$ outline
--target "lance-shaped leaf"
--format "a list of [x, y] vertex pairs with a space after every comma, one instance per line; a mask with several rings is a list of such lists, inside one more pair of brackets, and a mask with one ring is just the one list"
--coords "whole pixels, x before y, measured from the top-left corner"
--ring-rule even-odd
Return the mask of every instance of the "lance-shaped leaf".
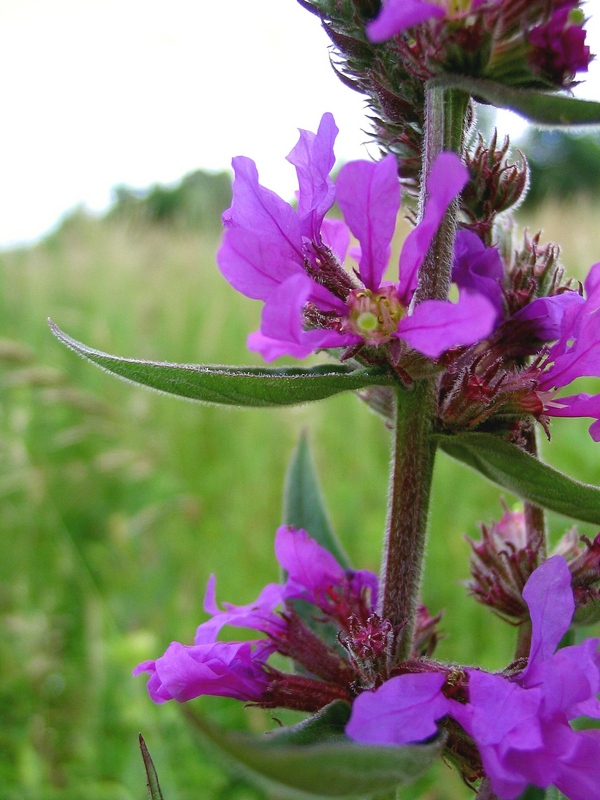
[[600, 102], [584, 100], [564, 95], [534, 90], [515, 89], [496, 82], [456, 75], [445, 75], [432, 81], [437, 85], [449, 88], [458, 88], [470, 94], [476, 99], [500, 108], [510, 109], [531, 122], [553, 127], [559, 127], [581, 125], [600, 125]]
[[358, 390], [369, 386], [395, 384], [394, 378], [380, 370], [363, 368], [355, 369], [341, 365], [322, 365], [311, 368], [266, 368], [176, 364], [117, 357], [89, 347], [71, 338], [50, 321], [50, 327], [58, 339], [86, 359], [109, 372], [130, 382], [165, 393], [201, 402], [225, 405], [256, 407], [265, 407], [294, 405], [322, 399], [344, 392]]
[[550, 510], [578, 520], [600, 524], [600, 488], [581, 483], [558, 471], [521, 450], [517, 446], [489, 433], [467, 433], [458, 435], [438, 435], [434, 437], [438, 445], [448, 454], [478, 471], [490, 480], [523, 498]]
[[310, 448], [307, 433], [303, 431], [289, 463], [284, 488], [283, 515], [283, 524], [306, 530], [319, 544], [329, 551], [344, 568], [350, 568], [349, 560], [332, 528], [325, 506]]
[[164, 800], [159, 783], [157, 773], [154, 764], [147, 747], [143, 736], [139, 733], [139, 743], [143, 760], [147, 778], [147, 785], [149, 796], [149, 800]]
[[294, 791], [293, 797], [301, 796], [330, 798], [357, 797], [369, 797], [408, 783], [424, 772], [443, 750], [444, 742], [442, 736], [430, 744], [399, 747], [362, 746], [347, 738], [343, 732], [350, 715], [350, 707], [342, 701], [336, 701], [308, 720], [296, 726], [260, 736], [224, 731], [184, 706], [184, 714], [204, 736], [239, 763], [271, 782]]

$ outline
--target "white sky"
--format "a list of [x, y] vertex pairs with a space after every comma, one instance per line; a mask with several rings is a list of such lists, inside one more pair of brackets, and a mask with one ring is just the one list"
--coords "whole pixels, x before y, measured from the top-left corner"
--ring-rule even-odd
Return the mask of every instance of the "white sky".
[[[50, 229], [64, 212], [81, 203], [96, 211], [107, 207], [115, 184], [145, 187], [153, 182], [173, 182], [195, 168], [221, 169], [228, 166], [233, 155], [246, 154], [257, 160], [262, 182], [288, 197], [294, 190], [294, 171], [283, 159], [296, 140], [298, 126], [314, 130], [324, 110], [332, 111], [341, 130], [336, 151], [341, 160], [366, 156], [362, 97], [341, 85], [328, 64], [327, 38], [316, 19], [293, 0], [90, 0], [0, 0], [0, 116], [0, 246], [30, 240]], [[600, 98], [600, 63], [594, 65], [592, 78], [578, 95]], [[600, 16], [589, 27], [594, 51], [600, 52]]]

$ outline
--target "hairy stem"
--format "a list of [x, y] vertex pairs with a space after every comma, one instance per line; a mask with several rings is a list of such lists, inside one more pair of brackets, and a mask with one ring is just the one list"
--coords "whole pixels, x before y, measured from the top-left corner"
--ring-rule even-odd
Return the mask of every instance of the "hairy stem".
[[[401, 630], [395, 658], [400, 661], [411, 657], [425, 544], [435, 450], [431, 435], [436, 411], [437, 379], [432, 378], [416, 382], [410, 392], [398, 393], [396, 400], [396, 423], [382, 574], [382, 592], [379, 612]], [[426, 129], [420, 210], [421, 218], [425, 204], [427, 179], [437, 155], [444, 150], [453, 150], [461, 155], [464, 143], [465, 120], [469, 102], [468, 95], [429, 86], [426, 91]], [[413, 302], [417, 304], [431, 298], [446, 299], [450, 285], [457, 209], [454, 204], [448, 210], [420, 271], [418, 285]]]
[[[464, 146], [466, 127], [466, 116], [469, 105], [469, 96], [456, 90], [444, 90], [439, 87], [429, 87], [426, 91], [426, 116], [423, 168], [421, 179], [420, 216], [422, 216], [427, 196], [427, 180], [434, 162], [441, 152], [451, 150], [462, 156]], [[454, 201], [446, 213], [420, 272], [418, 286], [412, 303], [416, 304], [428, 299], [447, 299], [451, 281], [452, 262], [458, 201]]]
[[[543, 508], [526, 500], [524, 506], [524, 519], [527, 545], [537, 553], [537, 564], [541, 564], [547, 557], [548, 543], [546, 516]], [[529, 619], [521, 624], [518, 629], [515, 650], [515, 659], [524, 658], [528, 656], [531, 647], [532, 625]], [[524, 433], [526, 452], [539, 459], [537, 436], [537, 429], [532, 425]]]
[[397, 397], [395, 438], [392, 464], [382, 581], [381, 615], [391, 621], [394, 626], [402, 627], [397, 654], [398, 661], [410, 657], [422, 567], [435, 449], [430, 436], [435, 398], [429, 380], [416, 383], [414, 390]]

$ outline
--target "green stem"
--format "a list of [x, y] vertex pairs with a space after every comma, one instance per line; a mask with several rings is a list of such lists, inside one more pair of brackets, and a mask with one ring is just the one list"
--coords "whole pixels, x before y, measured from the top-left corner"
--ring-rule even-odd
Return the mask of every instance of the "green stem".
[[[543, 508], [526, 500], [524, 506], [524, 520], [527, 545], [537, 552], [537, 562], [539, 566], [546, 558], [548, 549], [548, 538], [546, 516]], [[526, 620], [518, 627], [515, 649], [515, 659], [527, 657], [530, 651], [532, 632], [532, 625], [530, 620]], [[524, 433], [526, 451], [536, 458], [539, 458], [537, 434], [537, 428], [532, 425]]]
[[[441, 152], [451, 150], [462, 156], [464, 147], [466, 127], [465, 119], [469, 105], [469, 96], [457, 90], [446, 90], [436, 86], [426, 88], [426, 116], [423, 171], [421, 179], [420, 210], [421, 219], [427, 197], [427, 180], [435, 160]], [[417, 304], [427, 299], [447, 299], [450, 286], [458, 201], [454, 201], [447, 211], [419, 274], [419, 283], [412, 303]]]
[[[546, 517], [544, 509], [542, 507], [525, 500], [524, 507], [524, 513], [526, 536], [526, 540], [529, 545], [537, 550], [538, 554], [538, 564], [540, 564], [547, 558], [548, 544], [548, 537]], [[532, 425], [525, 433], [525, 448], [528, 453], [539, 459], [538, 438], [538, 429]]]
[[[426, 538], [427, 522], [436, 446], [430, 440], [436, 412], [437, 378], [416, 381], [411, 392], [403, 392], [396, 397], [396, 427], [390, 486], [384, 557], [382, 568], [382, 591], [379, 612], [401, 630], [395, 657], [398, 661], [405, 660], [411, 656]], [[461, 155], [464, 143], [465, 120], [469, 99], [464, 93], [444, 90], [437, 87], [426, 87], [426, 131], [421, 193], [420, 219], [425, 205], [427, 180], [436, 157], [444, 150], [453, 150]], [[457, 207], [454, 203], [449, 209], [432, 244], [419, 274], [419, 280], [413, 303], [417, 304], [430, 298], [447, 299], [450, 285]]]
[[382, 602], [380, 613], [395, 626], [403, 626], [398, 646], [397, 660], [405, 660], [410, 657], [422, 568], [429, 503], [435, 453], [435, 448], [430, 437], [435, 399], [430, 381], [422, 381], [416, 384], [412, 392], [404, 392], [397, 397], [394, 451], [393, 455], [382, 580]]

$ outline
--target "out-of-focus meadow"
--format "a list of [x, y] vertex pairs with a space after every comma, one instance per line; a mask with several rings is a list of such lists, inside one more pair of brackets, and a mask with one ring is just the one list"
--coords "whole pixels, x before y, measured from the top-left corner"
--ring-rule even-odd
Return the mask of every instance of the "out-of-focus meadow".
[[[153, 215], [139, 215], [135, 197], [120, 193], [120, 212], [97, 220], [74, 213], [57, 232], [32, 248], [0, 253], [0, 618], [0, 794], [8, 800], [141, 800], [147, 792], [136, 736], [142, 731], [156, 764], [166, 800], [254, 800], [278, 796], [256, 786], [194, 736], [175, 703], [157, 707], [147, 697], [144, 678], [130, 676], [135, 663], [161, 654], [172, 639], [190, 643], [202, 613], [204, 587], [211, 571], [218, 576], [218, 597], [239, 604], [252, 600], [266, 581], [278, 579], [272, 539], [280, 519], [285, 466], [301, 430], [307, 427], [335, 528], [356, 565], [377, 570], [385, 512], [389, 431], [354, 395], [299, 408], [275, 411], [230, 410], [191, 404], [122, 383], [77, 358], [53, 339], [45, 322], [48, 316], [79, 340], [119, 355], [193, 363], [260, 363], [245, 348], [245, 336], [258, 325], [260, 305], [238, 295], [220, 276], [214, 264], [219, 232], [215, 225], [166, 224], [168, 199], [157, 197]], [[498, 668], [509, 660], [515, 632], [469, 598], [461, 582], [468, 577], [468, 547], [462, 534], [477, 535], [477, 521], [499, 516], [501, 491], [442, 454], [438, 457], [424, 589], [425, 600], [433, 613], [446, 608], [439, 657]], [[599, 206], [576, 197], [566, 205], [551, 200], [532, 211], [531, 229], [544, 225], [546, 238], [564, 243], [564, 263], [580, 278], [597, 257]], [[589, 439], [585, 422], [558, 421], [544, 454], [551, 463], [588, 482], [600, 483], [600, 448]], [[261, 731], [273, 725], [270, 714], [225, 699], [203, 698], [194, 703], [198, 711], [221, 723]], [[441, 764], [402, 797], [459, 800], [471, 794], [450, 769]], [[556, 539], [572, 522], [551, 516], [552, 535]]]

